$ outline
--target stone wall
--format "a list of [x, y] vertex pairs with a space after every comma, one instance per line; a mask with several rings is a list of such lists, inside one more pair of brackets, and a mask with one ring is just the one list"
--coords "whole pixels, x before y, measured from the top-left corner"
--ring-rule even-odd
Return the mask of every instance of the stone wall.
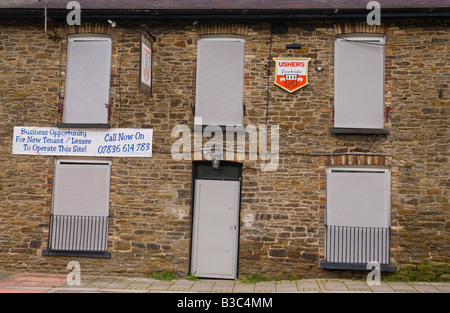
[[[0, 269], [66, 272], [67, 261], [78, 260], [84, 273], [141, 275], [170, 268], [186, 275], [189, 271], [192, 203], [192, 160], [174, 161], [169, 151], [176, 138], [171, 137], [171, 129], [178, 123], [193, 127], [192, 105], [195, 101], [196, 45], [200, 34], [229, 34], [245, 36], [245, 53], [244, 102], [247, 107], [243, 125], [280, 125], [280, 159], [277, 171], [261, 171], [262, 160], [244, 160], [240, 220], [239, 274], [256, 273], [271, 277], [331, 277], [350, 273], [320, 269], [319, 264], [324, 257], [326, 167], [332, 165], [389, 166], [392, 172], [391, 207], [391, 263], [403, 270], [428, 261], [436, 271], [446, 271], [449, 259], [449, 137], [450, 30], [448, 20], [417, 21], [387, 21], [380, 27], [366, 27], [360, 22], [290, 22], [286, 33], [271, 33], [271, 24], [266, 22], [238, 23], [201, 23], [195, 27], [191, 22], [145, 22], [157, 39], [153, 44], [153, 95], [149, 96], [139, 91], [139, 35], [141, 23], [119, 22], [116, 29], [93, 21], [76, 28], [59, 25], [50, 34], [61, 38], [48, 38], [40, 22], [22, 21], [4, 21], [0, 22], [0, 180]], [[113, 256], [109, 259], [47, 256], [41, 254], [47, 247], [52, 199], [54, 157], [12, 155], [13, 126], [55, 126], [60, 119], [57, 105], [63, 103], [68, 34], [93, 32], [112, 35], [113, 46], [110, 103], [112, 107], [110, 124], [111, 128], [153, 128], [153, 158], [113, 158], [111, 170], [109, 249]], [[335, 36], [344, 33], [377, 33], [386, 35], [385, 99], [388, 135], [330, 134], [333, 123], [333, 65]], [[274, 65], [268, 57], [310, 57], [309, 85], [290, 95], [273, 84]], [[287, 50], [285, 44], [302, 43], [303, 49]]]

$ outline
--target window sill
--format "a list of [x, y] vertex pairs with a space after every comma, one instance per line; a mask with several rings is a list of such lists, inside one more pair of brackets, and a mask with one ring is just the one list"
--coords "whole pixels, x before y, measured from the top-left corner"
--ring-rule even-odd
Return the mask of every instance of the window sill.
[[82, 257], [103, 258], [110, 258], [112, 253], [108, 252], [99, 252], [91, 251], [93, 252], [72, 251], [63, 251], [47, 250], [43, 250], [42, 253], [43, 256], [61, 256], [78, 257]]
[[[320, 268], [336, 270], [368, 270], [367, 268], [367, 264], [361, 263], [347, 263], [325, 262], [321, 262], [320, 264]], [[381, 271], [388, 272], [395, 272], [396, 270], [396, 266], [391, 264], [380, 264], [380, 267]]]
[[333, 128], [335, 127], [329, 129], [332, 134], [363, 134], [361, 135], [382, 134], [386, 135], [390, 134], [390, 129], [380, 129], [360, 128]]
[[61, 128], [93, 128], [108, 129], [110, 128], [109, 124], [92, 124], [74, 123], [57, 123], [56, 127]]
[[246, 132], [246, 127], [241, 124], [233, 125], [216, 125], [214, 124], [210, 125], [194, 124], [194, 126], [190, 128], [193, 133], [196, 129], [201, 129], [203, 133], [206, 127], [211, 127], [208, 129], [213, 131], [219, 128], [224, 132], [228, 130], [230, 130], [236, 133], [245, 133], [249, 131], [247, 130]]

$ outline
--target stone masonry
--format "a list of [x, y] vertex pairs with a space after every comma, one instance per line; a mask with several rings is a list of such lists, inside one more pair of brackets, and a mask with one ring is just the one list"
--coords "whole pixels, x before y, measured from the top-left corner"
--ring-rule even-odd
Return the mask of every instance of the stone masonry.
[[[288, 22], [286, 33], [271, 33], [272, 24], [262, 21], [242, 23], [202, 22], [194, 27], [190, 21], [146, 22], [156, 40], [153, 44], [153, 91], [151, 97], [139, 91], [139, 35], [141, 22], [121, 21], [115, 29], [95, 21], [84, 21], [80, 27], [67, 27], [59, 23], [46, 35], [40, 21], [0, 21], [0, 219], [0, 269], [67, 273], [66, 266], [71, 259], [79, 261], [84, 272], [94, 274], [139, 276], [167, 269], [187, 275], [189, 271], [192, 216], [192, 160], [174, 161], [169, 151], [177, 138], [170, 137], [172, 128], [179, 124], [193, 127], [197, 46], [198, 36], [215, 34], [244, 36], [245, 40], [244, 102], [246, 106], [245, 125], [280, 125], [280, 159], [277, 171], [260, 171], [262, 160], [249, 160], [248, 154], [243, 162], [239, 248], [239, 275], [257, 273], [263, 276], [285, 278], [291, 275], [302, 278], [349, 276], [352, 272], [321, 269], [319, 263], [324, 259], [326, 196], [326, 167], [333, 165], [388, 166], [392, 172], [391, 201], [391, 262], [401, 271], [429, 262], [434, 272], [448, 272], [449, 259], [450, 115], [450, 25], [448, 20], [385, 20], [381, 26], [369, 27], [362, 22], [348, 21]], [[54, 127], [59, 120], [58, 105], [63, 103], [67, 50], [67, 36], [74, 33], [99, 33], [112, 35], [113, 48], [110, 99], [111, 109], [110, 128], [153, 128], [153, 158], [112, 158], [111, 174], [109, 245], [110, 258], [43, 256], [41, 252], [47, 248], [52, 201], [54, 164], [56, 157], [12, 155], [13, 126]], [[333, 125], [333, 69], [335, 36], [346, 33], [382, 34], [386, 37], [385, 76], [386, 134], [331, 134], [330, 129]], [[291, 95], [273, 84], [274, 63], [268, 58], [303, 57], [312, 58], [309, 67], [309, 84]], [[287, 43], [301, 43], [304, 48], [292, 50], [284, 48]]]

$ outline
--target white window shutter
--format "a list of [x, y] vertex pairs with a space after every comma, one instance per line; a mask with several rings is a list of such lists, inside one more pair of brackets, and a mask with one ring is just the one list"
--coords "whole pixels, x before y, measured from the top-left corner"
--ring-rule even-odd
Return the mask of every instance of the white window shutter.
[[335, 87], [334, 102], [334, 127], [339, 128], [361, 128], [382, 129], [384, 126], [384, 61], [384, 39], [375, 37], [359, 38], [350, 37], [346, 38], [337, 38], [335, 45], [335, 74], [334, 83]]
[[327, 225], [338, 226], [367, 227], [373, 227], [388, 228], [390, 223], [390, 171], [386, 169], [346, 169], [329, 168], [327, 172]]
[[243, 39], [237, 38], [206, 38], [198, 41], [197, 75], [196, 88], [196, 99], [195, 110], [196, 122], [200, 116], [203, 125], [242, 125], [243, 121], [243, 108], [244, 50], [245, 43]]
[[78, 39], [69, 40], [68, 49], [68, 56], [65, 101], [63, 119], [63, 123], [79, 123], [108, 124], [108, 110], [105, 104], [109, 104], [110, 78], [111, 68], [111, 57], [112, 47], [110, 38], [104, 38], [97, 40], [85, 40], [81, 37]]
[[109, 216], [110, 175], [110, 164], [106, 162], [98, 163], [78, 162], [58, 161], [56, 165], [55, 174], [53, 202], [53, 215], [99, 216]]

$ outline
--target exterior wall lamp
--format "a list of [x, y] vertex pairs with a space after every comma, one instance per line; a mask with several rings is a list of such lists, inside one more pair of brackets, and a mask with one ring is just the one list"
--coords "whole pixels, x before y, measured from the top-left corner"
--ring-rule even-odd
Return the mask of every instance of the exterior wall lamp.
[[210, 154], [211, 158], [212, 164], [213, 169], [216, 170], [218, 169], [220, 164], [220, 160], [222, 155], [219, 151], [216, 150], [216, 151]]

